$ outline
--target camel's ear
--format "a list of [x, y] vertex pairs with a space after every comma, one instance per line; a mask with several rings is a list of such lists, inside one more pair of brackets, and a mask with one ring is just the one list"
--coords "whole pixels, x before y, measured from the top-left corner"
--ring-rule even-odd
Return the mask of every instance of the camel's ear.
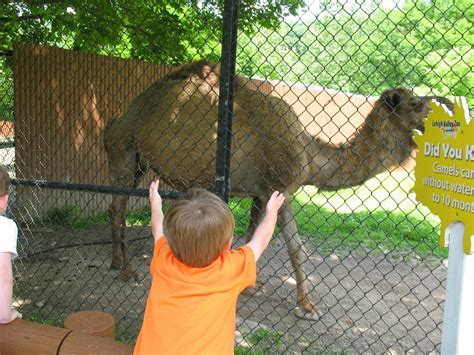
[[382, 101], [390, 108], [394, 110], [399, 106], [402, 100], [402, 96], [400, 92], [396, 89], [391, 89], [393, 90], [386, 90], [381, 96]]

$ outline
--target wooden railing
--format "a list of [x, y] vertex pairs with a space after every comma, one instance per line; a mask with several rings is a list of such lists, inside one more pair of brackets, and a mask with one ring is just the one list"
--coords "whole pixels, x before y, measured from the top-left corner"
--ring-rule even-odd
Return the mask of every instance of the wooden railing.
[[133, 353], [133, 346], [115, 341], [109, 337], [97, 336], [91, 335], [86, 333], [33, 322], [24, 320], [17, 320], [5, 325], [0, 325], [0, 355], [7, 355], [42, 354], [63, 355], [80, 354], [127, 355]]

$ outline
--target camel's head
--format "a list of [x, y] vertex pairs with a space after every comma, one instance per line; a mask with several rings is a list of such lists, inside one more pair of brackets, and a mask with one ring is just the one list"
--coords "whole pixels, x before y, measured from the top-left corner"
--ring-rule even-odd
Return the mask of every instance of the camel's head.
[[216, 63], [208, 61], [198, 61], [196, 62], [189, 63], [180, 66], [166, 75], [165, 80], [185, 80], [189, 78], [202, 81], [206, 81], [214, 86], [218, 81], [220, 73], [220, 63]]
[[412, 90], [402, 87], [385, 90], [381, 95], [379, 100], [375, 103], [372, 120], [378, 122], [367, 122], [375, 129], [385, 128], [391, 130], [395, 129], [405, 131], [411, 135], [412, 130], [416, 129], [424, 133], [424, 120], [430, 111], [429, 102], [434, 99], [441, 103], [445, 104], [448, 108], [452, 110], [453, 104], [448, 100], [442, 97], [434, 96], [417, 96], [413, 94]]

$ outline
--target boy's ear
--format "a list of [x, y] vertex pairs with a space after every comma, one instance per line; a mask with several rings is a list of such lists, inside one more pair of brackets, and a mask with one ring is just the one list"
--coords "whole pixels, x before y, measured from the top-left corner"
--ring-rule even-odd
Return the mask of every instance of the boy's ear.
[[230, 240], [226, 243], [224, 250], [230, 250], [232, 245], [233, 239], [233, 235]]

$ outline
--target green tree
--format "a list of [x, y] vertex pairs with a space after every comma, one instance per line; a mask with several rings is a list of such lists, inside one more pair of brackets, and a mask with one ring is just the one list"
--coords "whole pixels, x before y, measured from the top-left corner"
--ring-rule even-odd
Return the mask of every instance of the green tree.
[[[28, 42], [119, 57], [145, 60], [161, 63], [178, 64], [200, 59], [219, 60], [222, 26], [223, 0], [72, 0], [66, 1], [34, 0], [0, 2], [0, 53], [3, 57], [11, 55], [14, 42]], [[241, 33], [252, 33], [258, 28], [277, 28], [282, 17], [296, 13], [304, 4], [304, 0], [281, 0], [266, 2], [259, 0], [246, 0], [241, 3], [240, 28]], [[13, 86], [11, 78], [11, 60], [1, 59], [0, 64], [0, 119], [13, 119]]]
[[[41, 1], [26, 0], [1, 2], [0, 7], [0, 22], [2, 35], [0, 39], [0, 51], [10, 51], [14, 42], [31, 42], [128, 58], [143, 59], [163, 63], [179, 63], [200, 58], [219, 59], [222, 24], [223, 0], [133, 0], [99, 0]], [[260, 0], [246, 0], [241, 3], [240, 30], [249, 33], [260, 27], [273, 28], [279, 26], [281, 16], [293, 14], [304, 5], [304, 0], [284, 0], [265, 3]]]
[[[467, 96], [470, 106], [474, 105], [473, 95], [474, 75], [472, 70], [474, 37], [472, 23], [474, 19], [474, 7], [469, 0], [444, 1], [426, 0], [407, 0], [402, 7], [390, 8], [382, 6], [379, 0], [347, 3], [324, 0], [320, 2], [320, 8], [312, 21], [280, 22], [285, 16], [294, 15], [304, 4], [304, 0], [282, 0], [278, 1], [246, 0], [241, 3], [240, 28], [238, 46], [238, 68], [244, 75], [291, 82], [298, 82], [368, 95], [378, 95], [384, 88], [405, 85], [416, 88], [421, 93]], [[0, 4], [0, 51], [10, 52], [14, 42], [31, 42], [93, 52], [101, 54], [175, 64], [203, 58], [219, 60], [223, 0], [139, 0], [39, 1], [8, 1]], [[12, 105], [6, 98], [0, 101], [0, 111], [10, 112]], [[10, 81], [0, 78], [0, 87], [13, 95]]]
[[433, 90], [442, 95], [466, 96], [473, 106], [474, 74], [472, 67], [474, 57], [474, 32], [472, 24], [474, 20], [474, 6], [470, 0], [459, 0], [450, 2], [445, 1], [407, 2], [404, 9], [408, 16], [399, 16], [399, 23], [405, 30], [407, 34], [407, 40], [416, 48], [417, 56], [412, 61], [420, 75], [418, 86], [425, 89], [425, 91]]
[[271, 79], [299, 82], [368, 95], [379, 94], [384, 88], [405, 85], [416, 88], [418, 92], [451, 96], [456, 95], [466, 96], [472, 106], [473, 74], [472, 67], [474, 38], [472, 25], [474, 6], [466, 0], [452, 2], [416, 1], [409, 0], [400, 8], [386, 8], [373, 1], [366, 1], [359, 5], [355, 3], [349, 8], [333, 1], [321, 1], [320, 10], [313, 21], [284, 23], [277, 32], [265, 29], [253, 36], [242, 35], [239, 39], [239, 63], [243, 73]]
[[0, 121], [5, 120], [13, 120], [13, 74], [11, 69], [11, 65], [5, 65], [6, 58], [0, 57]]

